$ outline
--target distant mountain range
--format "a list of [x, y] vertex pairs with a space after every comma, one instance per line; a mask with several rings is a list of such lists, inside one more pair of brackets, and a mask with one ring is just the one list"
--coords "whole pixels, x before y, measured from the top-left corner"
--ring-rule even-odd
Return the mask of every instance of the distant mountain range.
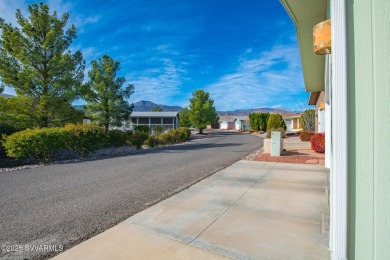
[[[282, 113], [296, 113], [296, 112], [285, 110], [284, 109], [270, 108], [264, 107], [266, 108], [256, 108], [243, 110], [225, 111], [217, 111], [219, 116], [246, 116], [250, 113], [257, 112]], [[134, 110], [132, 111], [139, 112], [143, 112], [152, 111], [152, 109], [156, 107], [161, 107], [162, 111], [169, 112], [174, 112], [179, 111], [183, 108], [179, 106], [171, 106], [153, 103], [154, 102], [141, 100], [141, 101], [134, 103]], [[74, 107], [77, 109], [82, 109], [84, 105], [75, 105]]]
[[144, 100], [134, 103], [134, 109], [133, 111], [137, 112], [141, 112], [152, 111], [152, 109], [156, 107], [160, 107], [164, 112], [176, 112], [181, 110], [183, 108], [179, 106], [170, 106], [166, 105], [156, 104], [150, 101], [143, 101]]
[[233, 115], [234, 116], [247, 116], [250, 114], [248, 113], [260, 112], [267, 113], [265, 112], [274, 113], [284, 114], [287, 113], [295, 113], [295, 112], [283, 109], [272, 108], [268, 108], [266, 107], [264, 108], [256, 108], [243, 110], [225, 111], [218, 111], [218, 115], [221, 116]]

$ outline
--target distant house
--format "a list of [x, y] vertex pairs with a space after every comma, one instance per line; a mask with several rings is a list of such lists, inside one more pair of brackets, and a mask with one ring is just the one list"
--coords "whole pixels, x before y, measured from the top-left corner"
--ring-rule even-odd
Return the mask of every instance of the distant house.
[[242, 116], [240, 117], [235, 117], [234, 121], [234, 129], [238, 131], [244, 131], [249, 130], [251, 129], [250, 124], [249, 117]]
[[287, 128], [286, 131], [287, 133], [291, 133], [298, 132], [302, 130], [303, 130], [302, 125], [301, 118], [301, 114], [282, 114], [282, 116]]
[[220, 116], [219, 123], [219, 128], [225, 130], [235, 129], [234, 128], [234, 121], [235, 117], [228, 115], [224, 115], [226, 116]]
[[161, 126], [165, 129], [163, 130], [175, 129], [179, 128], [179, 116], [178, 112], [133, 112], [130, 117], [129, 124], [127, 124], [128, 128], [131, 129], [139, 125], [145, 125], [149, 126], [150, 129], [153, 133], [153, 128], [157, 126]]

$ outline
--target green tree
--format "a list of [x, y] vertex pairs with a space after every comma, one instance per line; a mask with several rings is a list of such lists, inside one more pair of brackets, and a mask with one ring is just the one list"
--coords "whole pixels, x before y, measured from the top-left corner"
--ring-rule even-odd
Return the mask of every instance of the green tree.
[[315, 110], [313, 109], [306, 109], [302, 114], [301, 119], [301, 123], [303, 130], [308, 130], [314, 132], [315, 132]]
[[286, 125], [281, 115], [277, 113], [275, 114], [270, 114], [267, 125], [267, 129], [270, 130], [281, 128], [283, 128], [285, 130], [287, 129]]
[[[0, 124], [11, 125], [18, 130], [22, 130], [28, 128], [36, 127], [40, 126], [39, 121], [39, 113], [36, 112], [34, 99], [26, 96], [14, 96], [16, 97], [6, 98], [0, 97]], [[49, 110], [48, 113], [49, 117], [52, 118], [51, 124], [56, 125], [63, 125], [66, 123], [78, 123], [82, 122], [83, 112], [75, 109], [71, 107], [69, 103], [62, 101], [58, 101], [55, 107], [55, 110]], [[54, 108], [54, 103], [53, 106], [49, 106]]]
[[90, 80], [86, 85], [86, 92], [85, 98], [87, 102], [86, 107], [86, 113], [91, 119], [95, 120], [100, 124], [104, 126], [106, 131], [108, 131], [110, 125], [117, 126], [121, 126], [124, 120], [128, 120], [133, 109], [134, 105], [129, 103], [126, 99], [128, 99], [134, 91], [134, 85], [128, 84], [125, 88], [121, 88], [125, 82], [125, 77], [117, 77], [117, 73], [119, 70], [120, 63], [107, 55], [105, 55], [96, 61], [92, 61], [92, 67], [88, 74]]
[[186, 106], [179, 111], [179, 123], [180, 127], [191, 127], [191, 122], [189, 116], [189, 110]]
[[199, 133], [202, 134], [202, 130], [205, 129], [208, 124], [212, 124], [217, 123], [219, 118], [214, 106], [213, 107], [214, 101], [210, 97], [208, 92], [206, 92], [203, 90], [197, 90], [192, 93], [193, 97], [190, 100], [189, 120], [193, 126], [199, 129]]
[[74, 24], [67, 28], [69, 14], [65, 13], [59, 20], [55, 11], [51, 14], [46, 3], [28, 5], [30, 16], [26, 19], [18, 8], [16, 16], [19, 28], [6, 23], [0, 17], [0, 26], [2, 33], [0, 40], [0, 78], [4, 85], [14, 88], [18, 96], [28, 97], [33, 102], [29, 106], [38, 126], [43, 127], [52, 126], [64, 121], [62, 117], [66, 108], [66, 114], [78, 113], [69, 104], [79, 97], [82, 84], [85, 65], [80, 50], [73, 53], [68, 49], [76, 35], [76, 29]]
[[251, 113], [249, 114], [250, 124], [253, 131], [260, 131], [258, 130], [266, 131], [267, 129], [267, 125], [268, 119], [270, 114], [269, 113], [255, 112], [256, 113]]
[[161, 107], [159, 106], [157, 106], [153, 108], [152, 111], [153, 112], [162, 112], [163, 111]]

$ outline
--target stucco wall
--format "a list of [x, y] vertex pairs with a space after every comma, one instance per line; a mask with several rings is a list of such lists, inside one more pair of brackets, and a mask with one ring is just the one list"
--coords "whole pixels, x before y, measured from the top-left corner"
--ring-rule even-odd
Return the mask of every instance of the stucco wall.
[[390, 259], [390, 137], [390, 62], [389, 58], [390, 50], [390, 2], [386, 0], [356, 0], [347, 2], [348, 11], [347, 17], [348, 67], [348, 172], [349, 214], [348, 219], [349, 223], [348, 234], [348, 259]]

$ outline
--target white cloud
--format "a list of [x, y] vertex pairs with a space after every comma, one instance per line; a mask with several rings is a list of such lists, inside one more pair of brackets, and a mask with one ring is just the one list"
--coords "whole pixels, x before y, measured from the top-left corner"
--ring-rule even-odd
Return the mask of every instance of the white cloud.
[[290, 46], [274, 46], [272, 50], [255, 55], [251, 52], [245, 54], [241, 57], [239, 65], [234, 68], [232, 72], [221, 77], [213, 84], [206, 86], [205, 90], [208, 91], [215, 102], [217, 109], [222, 110], [232, 110], [245, 108], [264, 107], [273, 107], [271, 106], [285, 107], [289, 105], [293, 102], [293, 95], [302, 92], [303, 88], [303, 82], [300, 64], [299, 53], [296, 47]]
[[182, 85], [186, 71], [179, 66], [173, 59], [167, 58], [163, 58], [159, 59], [153, 59], [153, 61], [156, 65], [156, 67], [148, 68], [142, 71], [128, 74], [126, 76], [127, 82], [135, 86], [135, 91], [130, 101], [136, 102], [140, 100], [148, 100], [156, 103], [169, 105], [173, 96], [179, 94], [181, 91], [180, 86]]

